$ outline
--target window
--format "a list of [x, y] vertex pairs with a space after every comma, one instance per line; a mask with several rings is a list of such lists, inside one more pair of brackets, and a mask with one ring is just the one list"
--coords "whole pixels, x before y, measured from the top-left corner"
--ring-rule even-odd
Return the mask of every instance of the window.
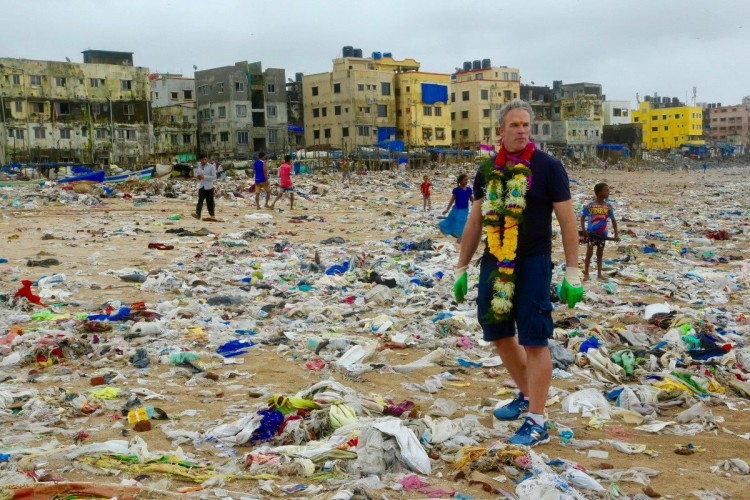
[[224, 131], [220, 132], [220, 142], [229, 142], [229, 132], [227, 131]]
[[93, 88], [103, 87], [104, 85], [104, 80], [99, 78], [90, 78], [90, 86]]
[[388, 116], [388, 109], [387, 105], [378, 104], [377, 107], [377, 116], [380, 118], [387, 118]]
[[210, 89], [211, 88], [207, 85], [203, 85], [199, 87], [199, 91], [204, 95], [209, 95]]
[[[56, 77], [55, 82], [57, 87], [66, 87], [67, 81], [65, 77]], [[18, 75], [14, 75], [14, 77], [16, 76]]]
[[451, 119], [452, 121], [456, 119], [456, 114], [455, 112], [451, 112]]
[[423, 106], [423, 115], [426, 116], [432, 116], [433, 113], [432, 112], [433, 108], [430, 106]]
[[451, 102], [455, 102], [455, 92], [452, 92], [450, 96], [450, 98]]
[[462, 94], [462, 100], [464, 101], [468, 101], [470, 98], [470, 91], [463, 91]]
[[484, 127], [483, 130], [483, 136], [489, 138], [491, 134], [490, 133], [490, 127]]
[[276, 117], [277, 115], [277, 106], [275, 105], [271, 105], [267, 106], [267, 115], [270, 117]]
[[[247, 115], [247, 106], [245, 105], [236, 105], [236, 116], [239, 117], [246, 117]], [[238, 141], [239, 143], [239, 138]]]
[[275, 87], [275, 83], [268, 83], [266, 87], [267, 94], [268, 93], [274, 93], [276, 92]]
[[31, 102], [31, 112], [34, 113], [44, 113], [44, 102]]
[[42, 82], [42, 79], [40, 75], [30, 75], [30, 85], [33, 86], [41, 86]]
[[70, 115], [70, 103], [59, 102], [55, 104], [55, 111], [58, 116]]
[[245, 83], [243, 82], [235, 82], [235, 86], [234, 84], [235, 90], [237, 92], [244, 92], [245, 90]]
[[170, 134], [170, 144], [173, 145], [178, 145], [178, 134]]
[[482, 113], [483, 118], [490, 118], [490, 109], [484, 109], [483, 108]]
[[272, 144], [276, 144], [279, 142], [278, 137], [278, 130], [276, 129], [269, 129], [268, 132], [268, 142]]
[[461, 129], [460, 134], [463, 137], [468, 137], [468, 129]]
[[368, 126], [358, 126], [358, 136], [363, 137], [369, 137], [370, 135], [370, 127]]
[[664, 131], [668, 131], [669, 129], [669, 127], [668, 126], [664, 126]]
[[341, 92], [341, 87], [340, 83], [334, 83], [333, 86], [333, 93], [337, 94]]
[[320, 130], [313, 130], [313, 139], [315, 140], [319, 140], [320, 138]]
[[311, 88], [312, 97], [313, 96], [318, 96], [318, 88], [319, 87], [315, 86]]
[[542, 131], [543, 135], [549, 135], [550, 133], [550, 125], [548, 124], [543, 124], [542, 127]]
[[358, 84], [357, 86], [357, 90], [360, 91], [364, 91], [365, 89], [364, 84]]
[[654, 126], [655, 127], [651, 127], [651, 131], [654, 132], [658, 131], [658, 127]]
[[349, 137], [349, 127], [342, 127], [342, 137]]
[[489, 91], [486, 89], [481, 89], [480, 92], [480, 99], [483, 100], [488, 100], [489, 98]]
[[123, 111], [125, 115], [130, 116], [134, 115], [134, 105], [132, 104], [125, 104], [123, 107]]
[[34, 128], [34, 134], [36, 139], [43, 139], [46, 137], [46, 133], [44, 128]]
[[327, 115], [327, 109], [328, 108], [325, 107], [321, 108], [321, 115], [322, 117], [326, 117]]
[[657, 115], [653, 115], [652, 117], [651, 115], [651, 119], [655, 121], [658, 120], [658, 116]]
[[514, 72], [512, 72], [511, 75], [511, 80], [513, 81], [517, 81], [518, 79], [518, 74]]
[[132, 88], [132, 80], [121, 80], [121, 90], [131, 90]]
[[461, 118], [464, 119], [468, 119], [469, 115], [469, 111], [467, 110], [465, 110], [461, 112]]
[[506, 82], [509, 78], [509, 73], [507, 72], [503, 72], [502, 75], [502, 80], [506, 80]]
[[[25, 131], [22, 129], [15, 129], [15, 138], [18, 139], [23, 140], [25, 136]], [[13, 131], [11, 130], [13, 129], [9, 129], [9, 132]]]
[[183, 144], [190, 144], [191, 142], [191, 134], [183, 134], [182, 137]]
[[136, 140], [136, 131], [134, 130], [126, 130], [126, 139], [129, 140]]
[[179, 93], [177, 92], [170, 92], [170, 100], [178, 100], [179, 98]]
[[381, 82], [381, 94], [384, 96], [390, 96], [391, 94], [391, 84], [388, 82]]
[[532, 133], [533, 135], [537, 135], [539, 132], [539, 128], [538, 124], [534, 123], [532, 126]]
[[334, 115], [339, 116], [337, 115], [341, 115], [341, 106], [339, 105], [335, 106], [334, 107]]
[[108, 134], [108, 130], [104, 128], [97, 128], [95, 132], [95, 135], [96, 139], [106, 139]]
[[320, 116], [320, 112], [319, 108], [313, 108], [313, 116], [314, 118], [318, 118]]
[[241, 145], [243, 145], [248, 144], [249, 136], [248, 132], [246, 131], [238, 131], [237, 134], [237, 143]]
[[476, 73], [475, 79], [477, 80], [481, 80], [483, 79], [483, 75], [482, 73], [478, 73], [477, 75]]
[[186, 100], [191, 100], [193, 99], [192, 90], [183, 90], [183, 99]]
[[437, 140], [444, 140], [445, 138], [445, 129], [443, 128], [436, 128], [435, 131], [435, 136]]
[[506, 90], [503, 92], [503, 96], [506, 101], [512, 100], [511, 99], [512, 95], [510, 90]]
[[15, 112], [17, 113], [21, 113], [22, 111], [22, 104], [23, 104], [21, 100], [16, 100], [15, 103]]
[[442, 116], [442, 108], [437, 106], [435, 106], [434, 109], [434, 116]]
[[329, 139], [331, 138], [331, 130], [330, 128], [326, 128], [325, 130], [324, 128], [324, 138]]
[[218, 109], [218, 117], [221, 118], [226, 118], [226, 107], [224, 106], [219, 106]]
[[60, 129], [60, 138], [63, 139], [70, 139], [71, 137], [71, 129], [67, 128], [63, 128], [65, 129]]
[[370, 112], [370, 107], [368, 106], [366, 107], [360, 107], [358, 108], [360, 113], [367, 114], [371, 113]]

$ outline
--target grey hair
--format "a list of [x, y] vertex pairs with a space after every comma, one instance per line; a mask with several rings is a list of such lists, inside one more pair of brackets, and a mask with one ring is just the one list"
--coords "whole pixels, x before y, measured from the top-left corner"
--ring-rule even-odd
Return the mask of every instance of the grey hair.
[[529, 114], [530, 120], [533, 122], [535, 115], [533, 110], [530, 104], [524, 100], [518, 99], [514, 99], [504, 105], [498, 112], [497, 118], [500, 126], [504, 126], [505, 125], [504, 121], [507, 113], [514, 109], [520, 109], [525, 111]]

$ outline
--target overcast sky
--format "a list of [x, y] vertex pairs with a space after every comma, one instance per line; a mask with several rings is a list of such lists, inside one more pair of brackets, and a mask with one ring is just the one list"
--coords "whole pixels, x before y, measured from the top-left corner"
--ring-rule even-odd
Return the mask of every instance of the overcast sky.
[[0, 56], [34, 59], [82, 62], [81, 50], [94, 49], [134, 52], [134, 65], [148, 67], [153, 71], [177, 73], [192, 76], [194, 64], [200, 69], [231, 65], [239, 61], [262, 61], [264, 67], [282, 67], [291, 78], [295, 72], [312, 73], [331, 71], [331, 60], [339, 56], [346, 44], [362, 49], [365, 57], [374, 51], [391, 52], [395, 59], [413, 58], [420, 62], [422, 71], [451, 73], [466, 60], [490, 58], [493, 65], [519, 67], [523, 83], [552, 86], [552, 81], [601, 83], [608, 99], [636, 101], [636, 94], [668, 96], [692, 102], [692, 88], [697, 87], [697, 102], [740, 103], [743, 96], [750, 95], [750, 0], [534, 0], [520, 1], [496, 0], [378, 0], [269, 0], [122, 0], [0, 0], [3, 25], [0, 35]]

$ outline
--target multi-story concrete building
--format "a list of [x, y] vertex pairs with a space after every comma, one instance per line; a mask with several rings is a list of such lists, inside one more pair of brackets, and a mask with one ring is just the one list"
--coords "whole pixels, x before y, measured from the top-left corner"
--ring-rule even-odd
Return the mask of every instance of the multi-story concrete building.
[[396, 118], [396, 138], [402, 140], [408, 148], [420, 147], [451, 146], [451, 126], [449, 94], [450, 75], [445, 74], [411, 71], [395, 74]]
[[358, 146], [368, 146], [396, 138], [396, 120], [395, 75], [402, 72], [419, 71], [419, 63], [413, 59], [395, 60], [390, 53], [373, 52], [371, 57], [362, 57], [362, 50], [345, 47], [342, 58], [333, 59], [333, 71], [303, 76], [304, 134], [306, 149], [341, 149], [347, 152]]
[[710, 117], [710, 126], [708, 134], [709, 139], [715, 142], [743, 146], [742, 150], [747, 150], [747, 146], [750, 144], [750, 105], [741, 105], [714, 107], [708, 110]]
[[477, 147], [481, 144], [496, 146], [498, 142], [496, 114], [501, 106], [520, 95], [520, 73], [518, 68], [511, 68], [504, 66], [492, 67], [490, 59], [464, 62], [462, 69], [458, 69], [451, 77], [451, 115], [452, 129], [451, 134], [452, 144], [463, 147]]
[[196, 100], [198, 119], [198, 144], [201, 152], [213, 158], [247, 160], [258, 152], [280, 153], [286, 149], [287, 111], [285, 70], [271, 68], [263, 71], [261, 62], [250, 63], [243, 61], [234, 65], [195, 72]]
[[653, 99], [649, 96], [645, 96], [644, 101], [639, 104], [639, 109], [632, 111], [631, 115], [632, 123], [642, 123], [644, 146], [646, 150], [654, 150], [676, 148], [686, 144], [696, 144], [702, 142], [702, 109], [698, 106], [687, 106], [679, 102], [677, 98], [669, 98]]
[[539, 148], [546, 150], [548, 145], [552, 139], [552, 125], [553, 93], [549, 86], [521, 85], [520, 90], [520, 98], [524, 100], [530, 104], [534, 112], [534, 121], [532, 125], [532, 131], [531, 138]]
[[304, 146], [304, 113], [302, 83], [303, 74], [298, 72], [295, 75], [295, 80], [290, 80], [286, 83], [287, 103], [287, 115], [288, 119], [287, 130], [287, 141], [290, 150], [296, 151]]
[[550, 142], [551, 148], [558, 153], [582, 159], [593, 157], [596, 153], [596, 146], [601, 143], [602, 121], [602, 101], [603, 97], [600, 84], [586, 83], [564, 84], [560, 81], [554, 81], [552, 93], [554, 100], [552, 106], [552, 138]]
[[80, 63], [0, 58], [0, 104], [2, 124], [0, 147], [0, 162], [32, 162], [55, 161], [95, 162], [105, 164], [112, 162], [127, 166], [147, 162], [151, 144], [150, 89], [148, 68], [133, 67], [132, 53], [91, 50], [83, 51], [84, 62]]
[[158, 162], [190, 162], [196, 160], [197, 146], [197, 115], [195, 107], [195, 90], [194, 79], [177, 74], [158, 74], [150, 74], [152, 111], [152, 122], [154, 134], [154, 139], [152, 143], [152, 160]]
[[602, 121], [603, 125], [618, 125], [631, 123], [630, 116], [630, 108], [631, 104], [630, 101], [621, 100], [623, 101], [606, 100], [602, 104]]

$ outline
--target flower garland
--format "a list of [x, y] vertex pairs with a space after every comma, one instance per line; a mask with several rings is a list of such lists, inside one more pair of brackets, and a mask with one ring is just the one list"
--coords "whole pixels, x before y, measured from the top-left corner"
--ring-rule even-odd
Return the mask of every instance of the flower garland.
[[484, 215], [483, 224], [486, 228], [488, 249], [497, 260], [497, 269], [492, 271], [491, 277], [494, 281], [490, 320], [498, 322], [510, 319], [513, 306], [513, 299], [515, 288], [515, 263], [518, 244], [519, 227], [523, 220], [523, 214], [526, 207], [526, 194], [531, 185], [530, 159], [535, 149], [533, 142], [529, 142], [525, 149], [518, 156], [510, 155], [502, 145], [494, 162], [487, 162], [483, 167], [483, 175], [486, 182], [486, 193], [482, 205]]

